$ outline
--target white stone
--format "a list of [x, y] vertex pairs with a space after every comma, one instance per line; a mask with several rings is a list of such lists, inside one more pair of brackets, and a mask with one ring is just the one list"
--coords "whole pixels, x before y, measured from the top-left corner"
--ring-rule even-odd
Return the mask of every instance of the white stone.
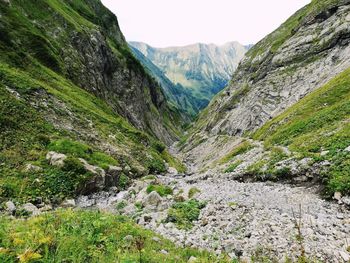
[[64, 160], [68, 157], [64, 154], [59, 153], [51, 151], [47, 153], [46, 158], [49, 162], [50, 165], [61, 167], [64, 165]]

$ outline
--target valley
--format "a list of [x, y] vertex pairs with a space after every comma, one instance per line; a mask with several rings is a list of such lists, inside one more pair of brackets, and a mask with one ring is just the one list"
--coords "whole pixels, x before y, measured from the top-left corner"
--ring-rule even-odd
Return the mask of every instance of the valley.
[[127, 42], [120, 29], [117, 17], [98, 0], [0, 0], [0, 262], [185, 262], [189, 263], [204, 262], [350, 262], [350, 0], [314, 0], [294, 14], [278, 28], [253, 46], [232, 42], [219, 46], [212, 44], [195, 44], [182, 47], [156, 48], [141, 42]]

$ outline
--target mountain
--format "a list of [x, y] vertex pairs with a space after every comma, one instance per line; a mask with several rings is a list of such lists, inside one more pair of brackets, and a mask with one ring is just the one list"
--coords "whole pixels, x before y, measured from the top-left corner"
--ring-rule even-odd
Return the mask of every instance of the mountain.
[[[203, 164], [204, 160], [211, 159], [211, 164], [207, 164], [207, 168], [216, 166], [226, 170], [230, 164], [232, 168], [227, 170], [272, 180], [281, 177], [299, 176], [298, 180], [318, 180], [327, 185], [329, 192], [340, 191], [349, 193], [349, 157], [348, 148], [350, 144], [349, 129], [349, 98], [350, 36], [349, 1], [314, 1], [296, 13], [277, 29], [250, 49], [239, 65], [228, 87], [218, 94], [200, 116], [189, 136], [187, 145], [183, 139], [182, 148], [189, 153], [188, 158], [193, 158], [198, 166]], [[198, 151], [202, 153], [199, 159], [194, 156]], [[300, 178], [301, 174], [309, 174], [307, 178]]]
[[137, 49], [130, 45], [130, 48], [135, 56], [148, 71], [150, 75], [152, 75], [160, 85], [163, 89], [165, 95], [168, 101], [168, 102], [172, 103], [175, 107], [183, 113], [183, 119], [189, 122], [200, 110], [201, 106], [196, 98], [192, 96], [191, 92], [183, 87], [179, 84], [175, 84], [169, 80], [165, 74]]
[[180, 113], [168, 103], [160, 87], [133, 56], [118, 25], [117, 17], [103, 6], [99, 0], [58, 1], [54, 0], [32, 0], [26, 1], [18, 0], [2, 1], [0, 3], [0, 172], [0, 201], [10, 199], [21, 201], [34, 200], [38, 197], [52, 201], [82, 193], [87, 193], [119, 185], [125, 185], [133, 177], [165, 171], [167, 162], [180, 170], [184, 168], [166, 150], [164, 144], [170, 144], [177, 139], [182, 123]]
[[156, 48], [150, 46], [144, 43], [138, 42], [130, 42], [129, 44], [140, 51], [146, 57], [151, 61], [175, 84], [179, 84], [190, 91], [192, 96], [196, 98], [196, 102], [201, 109], [207, 106], [212, 97], [226, 86], [239, 62], [249, 48], [249, 46], [244, 46], [236, 42], [230, 42], [224, 45], [220, 46], [212, 44], [203, 44], [199, 43], [182, 47]]

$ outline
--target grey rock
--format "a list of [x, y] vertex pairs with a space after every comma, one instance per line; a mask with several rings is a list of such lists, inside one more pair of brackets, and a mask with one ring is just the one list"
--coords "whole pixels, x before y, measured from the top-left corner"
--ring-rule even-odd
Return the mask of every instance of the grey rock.
[[143, 203], [144, 206], [158, 206], [163, 200], [161, 196], [155, 191], [154, 191], [150, 193], [144, 198]]
[[39, 172], [43, 170], [41, 167], [33, 165], [34, 164], [27, 164], [24, 170], [24, 171], [29, 172]]
[[76, 205], [76, 203], [74, 199], [66, 199], [60, 206], [64, 208], [74, 208]]
[[347, 252], [341, 251], [340, 250], [339, 254], [341, 257], [345, 262], [349, 262], [350, 260], [350, 256]]
[[348, 146], [348, 147], [343, 150], [349, 152], [350, 152], [350, 146]]
[[46, 158], [49, 162], [49, 164], [54, 166], [63, 167], [64, 163], [64, 162], [67, 157], [65, 154], [58, 153], [56, 152], [51, 151], [47, 153]]
[[169, 252], [163, 249], [160, 251], [160, 253], [165, 255], [169, 254]]
[[188, 263], [194, 263], [198, 262], [198, 259], [196, 257], [192, 256], [191, 256], [187, 262]]
[[39, 209], [34, 205], [31, 203], [27, 203], [23, 205], [22, 204], [21, 209], [33, 216], [39, 215], [41, 213]]
[[7, 201], [5, 204], [5, 211], [6, 211], [11, 214], [12, 214], [16, 211], [16, 207], [14, 203], [11, 201]]

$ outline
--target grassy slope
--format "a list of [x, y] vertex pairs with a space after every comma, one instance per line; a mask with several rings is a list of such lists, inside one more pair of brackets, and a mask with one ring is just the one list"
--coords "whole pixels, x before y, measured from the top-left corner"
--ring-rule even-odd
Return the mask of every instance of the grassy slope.
[[[350, 68], [330, 81], [325, 85], [304, 98], [283, 113], [266, 124], [252, 135], [254, 139], [264, 140], [266, 146], [277, 145], [283, 145], [298, 153], [302, 156], [310, 156], [319, 161], [325, 159], [331, 160], [333, 164], [329, 173], [325, 179], [330, 191], [338, 191], [350, 193], [350, 152], [344, 151], [350, 144]], [[330, 151], [326, 156], [320, 156], [320, 151]]]
[[[10, 220], [6, 218], [1, 218], [0, 233], [0, 261], [4, 263], [9, 262], [17, 262], [17, 258], [22, 262], [126, 262], [187, 262], [191, 256], [197, 257], [198, 262], [231, 262], [223, 257], [220, 259], [205, 251], [201, 252], [194, 249], [176, 247], [173, 243], [159, 236], [159, 241], [153, 239], [156, 235], [149, 230], [145, 230], [125, 218], [97, 212], [85, 211], [58, 211], [25, 220]], [[168, 251], [165, 255], [162, 250]]]
[[[51, 149], [63, 151], [72, 159], [70, 164], [76, 164], [79, 157], [87, 159], [90, 163], [105, 168], [109, 165], [130, 166], [135, 177], [147, 173], [163, 172], [165, 168], [163, 159], [180, 170], [185, 169], [169, 155], [160, 142], [143, 132], [136, 129], [123, 118], [114, 112], [104, 101], [85, 91], [64, 77], [64, 67], [59, 56], [59, 50], [63, 45], [46, 34], [46, 29], [32, 23], [30, 19], [41, 21], [49, 27], [61, 27], [62, 20], [66, 21], [66, 30], [81, 31], [98, 27], [91, 22], [96, 18], [87, 2], [96, 4], [95, 0], [70, 2], [71, 6], [57, 0], [37, 1], [35, 5], [29, 1], [12, 0], [10, 9], [4, 2], [0, 2], [0, 11], [3, 16], [0, 23], [0, 178], [0, 200], [14, 199], [21, 202], [34, 200], [39, 197], [56, 202], [68, 196], [72, 196], [79, 192], [79, 187], [92, 175], [81, 169], [57, 168], [50, 167], [45, 160], [46, 153]], [[24, 168], [29, 162], [43, 168], [42, 172], [27, 172]], [[129, 59], [123, 49], [118, 51], [127, 64]], [[64, 147], [58, 149], [51, 146], [65, 141]], [[24, 15], [24, 10], [31, 10], [29, 15]], [[52, 14], [57, 15], [56, 19], [52, 19]], [[96, 133], [96, 138], [89, 136]], [[103, 20], [97, 23], [107, 22]], [[68, 128], [65, 127], [68, 121]]]

